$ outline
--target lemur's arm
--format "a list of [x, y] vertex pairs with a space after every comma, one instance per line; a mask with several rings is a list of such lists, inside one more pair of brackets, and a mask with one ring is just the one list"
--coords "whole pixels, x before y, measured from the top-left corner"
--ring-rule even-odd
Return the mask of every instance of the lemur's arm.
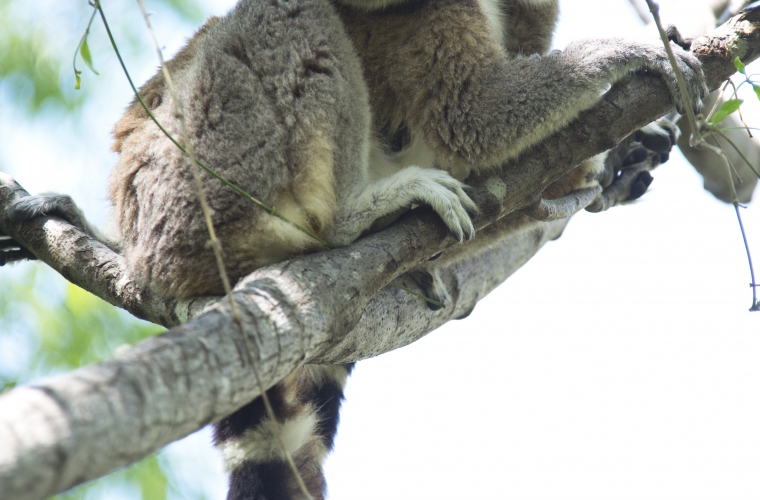
[[[406, 121], [413, 136], [422, 137], [437, 159], [449, 168], [478, 168], [501, 164], [560, 128], [596, 102], [607, 86], [627, 76], [631, 70], [647, 70], [663, 76], [673, 95], [678, 96], [674, 75], [664, 50], [656, 46], [615, 39], [582, 41], [572, 44], [563, 52], [555, 52], [543, 57], [515, 57], [510, 55], [491, 30], [483, 28], [491, 23], [478, 0], [441, 0], [368, 13], [352, 8], [341, 8], [341, 14], [362, 58], [373, 100], [373, 110], [379, 119], [394, 128]], [[674, 46], [680, 68], [684, 74], [690, 93], [689, 105], [698, 110], [707, 91], [699, 62], [693, 55]], [[416, 22], [409, 22], [408, 9], [416, 9]], [[679, 110], [685, 110], [679, 98], [675, 98]], [[539, 4], [555, 4], [545, 0]]]
[[535, 54], [546, 54], [550, 49], [554, 30], [559, 11], [558, 5], [555, 0], [508, 0], [501, 3], [505, 16], [503, 16], [503, 44], [509, 54], [521, 54], [528, 56]]

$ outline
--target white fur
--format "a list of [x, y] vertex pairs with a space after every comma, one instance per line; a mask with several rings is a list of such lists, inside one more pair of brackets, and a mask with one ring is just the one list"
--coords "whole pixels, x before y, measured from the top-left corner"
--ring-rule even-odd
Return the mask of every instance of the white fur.
[[500, 45], [503, 44], [504, 38], [504, 24], [503, 13], [498, 0], [478, 0], [478, 3], [482, 11], [488, 20], [491, 33], [494, 38]]
[[236, 469], [245, 462], [254, 463], [281, 462], [285, 460], [280, 443], [276, 436], [274, 426], [279, 425], [279, 429], [287, 450], [292, 455], [296, 455], [301, 449], [310, 444], [325, 448], [320, 439], [316, 434], [317, 416], [311, 407], [306, 412], [282, 424], [275, 424], [268, 418], [255, 428], [247, 430], [242, 437], [225, 442], [220, 445], [226, 469], [231, 471]]

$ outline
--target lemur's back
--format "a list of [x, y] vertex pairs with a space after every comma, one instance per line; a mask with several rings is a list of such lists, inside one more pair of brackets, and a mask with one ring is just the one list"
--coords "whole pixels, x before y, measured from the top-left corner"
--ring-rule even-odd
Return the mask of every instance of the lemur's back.
[[[367, 96], [358, 59], [331, 5], [321, 0], [290, 1], [243, 1], [227, 16], [210, 20], [169, 64], [184, 111], [197, 157], [232, 182], [298, 224], [322, 236], [333, 221], [337, 203], [342, 202], [340, 184], [350, 182], [365, 168], [369, 122]], [[133, 103], [115, 129], [115, 150], [122, 155], [111, 176], [110, 192], [126, 258], [140, 278], [167, 294], [182, 297], [223, 292], [211, 251], [205, 246], [208, 238], [187, 159], [156, 127], [137, 103]], [[236, 194], [204, 172], [202, 176], [213, 215], [213, 221], [223, 245], [225, 261], [233, 281], [259, 267], [319, 246], [316, 241]], [[160, 72], [141, 91], [154, 114], [176, 138], [181, 138], [170, 97]]]

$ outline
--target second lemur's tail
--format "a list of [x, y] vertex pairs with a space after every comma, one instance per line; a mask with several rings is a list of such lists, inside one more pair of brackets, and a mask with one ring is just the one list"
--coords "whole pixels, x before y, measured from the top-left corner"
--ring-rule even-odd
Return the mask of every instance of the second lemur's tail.
[[332, 448], [338, 424], [340, 406], [344, 397], [343, 390], [348, 376], [353, 368], [352, 363], [341, 365], [304, 365], [267, 391], [277, 422], [272, 422], [268, 417], [262, 398], [258, 398], [231, 415], [215, 423], [215, 443], [221, 450], [229, 476], [228, 500], [301, 500], [305, 498], [283, 452], [281, 444], [274, 431], [277, 427], [305, 485], [314, 500], [324, 499], [326, 486], [322, 470], [322, 464], [327, 454]]

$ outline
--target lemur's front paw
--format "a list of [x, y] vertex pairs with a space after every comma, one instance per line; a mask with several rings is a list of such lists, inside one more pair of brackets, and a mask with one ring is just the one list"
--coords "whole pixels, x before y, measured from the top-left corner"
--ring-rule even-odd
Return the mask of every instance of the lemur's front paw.
[[408, 167], [402, 171], [406, 177], [403, 189], [408, 190], [406, 194], [412, 202], [429, 206], [440, 216], [455, 238], [460, 242], [474, 238], [475, 230], [471, 218], [478, 210], [475, 204], [465, 191], [466, 186], [444, 171], [435, 169], [424, 169], [417, 167]]

